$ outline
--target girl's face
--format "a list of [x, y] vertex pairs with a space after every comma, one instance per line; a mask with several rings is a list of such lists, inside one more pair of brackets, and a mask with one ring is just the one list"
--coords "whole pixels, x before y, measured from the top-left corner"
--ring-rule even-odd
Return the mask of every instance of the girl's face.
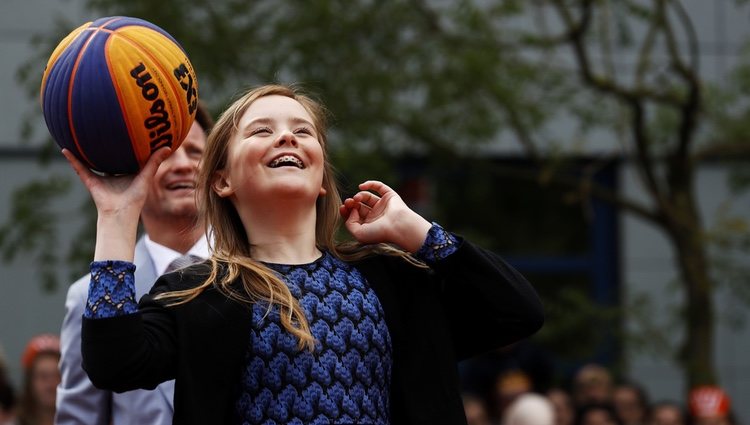
[[266, 199], [295, 199], [308, 198], [314, 201], [321, 192], [324, 166], [324, 156], [312, 118], [305, 108], [297, 101], [286, 96], [270, 95], [255, 100], [247, 109], [239, 121], [238, 129], [229, 142], [226, 168], [218, 173], [222, 176], [214, 186], [220, 196], [230, 196], [234, 201], [242, 204], [245, 199], [250, 205]]

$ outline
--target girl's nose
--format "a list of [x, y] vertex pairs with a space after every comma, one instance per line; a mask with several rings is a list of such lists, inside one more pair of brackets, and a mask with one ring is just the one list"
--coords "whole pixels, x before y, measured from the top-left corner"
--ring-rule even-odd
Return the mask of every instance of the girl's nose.
[[295, 135], [290, 131], [286, 131], [281, 134], [277, 140], [276, 146], [281, 147], [279, 146], [290, 145], [296, 148], [297, 144], [297, 141]]

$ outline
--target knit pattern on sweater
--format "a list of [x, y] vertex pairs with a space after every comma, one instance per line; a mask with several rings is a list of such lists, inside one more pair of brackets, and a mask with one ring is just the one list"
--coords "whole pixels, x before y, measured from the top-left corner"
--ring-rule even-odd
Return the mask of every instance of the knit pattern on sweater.
[[90, 264], [91, 274], [91, 280], [89, 286], [89, 293], [83, 316], [87, 318], [106, 318], [135, 313], [137, 309], [137, 303], [135, 299], [135, 290], [134, 277], [135, 265], [130, 262], [113, 260], [95, 261]]
[[297, 349], [298, 340], [282, 328], [276, 307], [267, 315], [267, 303], [257, 303], [253, 306], [250, 344], [242, 377], [242, 392], [235, 408], [241, 424], [388, 424], [388, 396], [391, 374], [391, 341], [378, 298], [359, 271], [326, 252], [322, 257], [313, 263], [293, 266], [269, 264], [287, 283], [293, 296], [300, 301], [317, 343], [314, 352]]

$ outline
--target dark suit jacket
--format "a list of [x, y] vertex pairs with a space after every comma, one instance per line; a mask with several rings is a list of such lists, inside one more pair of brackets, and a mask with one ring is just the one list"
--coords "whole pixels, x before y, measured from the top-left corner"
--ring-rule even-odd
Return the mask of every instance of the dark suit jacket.
[[[458, 387], [457, 362], [467, 357], [515, 342], [536, 332], [543, 323], [542, 307], [537, 294], [524, 278], [497, 256], [464, 241], [456, 252], [440, 262], [431, 270], [418, 269], [395, 257], [373, 256], [356, 264], [378, 296], [383, 307], [393, 346], [393, 361], [390, 403], [392, 424], [466, 424]], [[117, 391], [154, 387], [165, 380], [176, 379], [174, 424], [223, 424], [232, 422], [234, 407], [239, 391], [240, 372], [249, 341], [251, 317], [249, 307], [229, 299], [213, 288], [207, 290], [189, 303], [168, 308], [153, 299], [153, 294], [192, 287], [202, 283], [210, 270], [206, 263], [163, 276], [148, 295], [141, 300], [138, 313], [107, 319], [83, 319], [83, 348], [84, 366], [95, 385]]]

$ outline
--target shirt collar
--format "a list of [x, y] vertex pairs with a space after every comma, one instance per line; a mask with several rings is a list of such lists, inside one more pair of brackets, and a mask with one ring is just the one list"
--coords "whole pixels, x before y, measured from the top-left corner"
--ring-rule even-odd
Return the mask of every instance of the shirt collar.
[[[179, 252], [151, 240], [147, 234], [144, 236], [146, 248], [153, 262], [155, 272], [159, 275], [163, 274], [171, 262], [183, 255]], [[209, 258], [209, 250], [208, 243], [205, 236], [202, 236], [190, 249], [186, 254], [192, 254], [204, 259]]]

